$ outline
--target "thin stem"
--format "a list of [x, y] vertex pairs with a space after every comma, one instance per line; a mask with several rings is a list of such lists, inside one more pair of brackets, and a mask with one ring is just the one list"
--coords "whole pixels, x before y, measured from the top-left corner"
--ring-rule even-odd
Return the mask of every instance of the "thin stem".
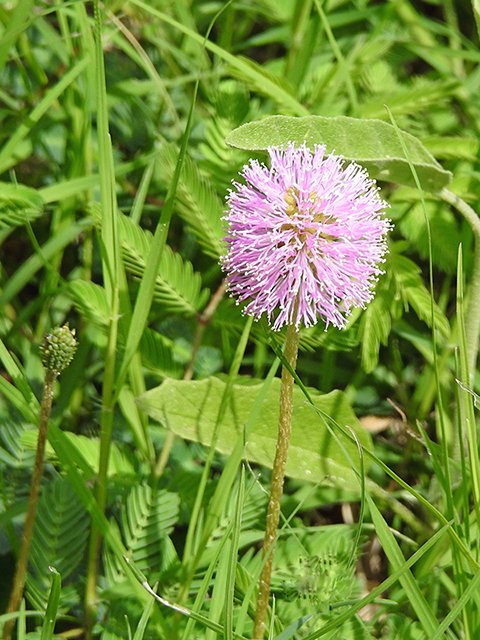
[[336, 40], [330, 25], [322, 7], [323, 0], [314, 0], [315, 5], [332, 50], [337, 60], [340, 69], [344, 77], [347, 92], [349, 96], [352, 115], [357, 116], [359, 108], [357, 94], [355, 88], [347, 62]]
[[[190, 360], [184, 372], [182, 380], [191, 380], [193, 377], [195, 363], [205, 330], [210, 321], [212, 316], [226, 292], [226, 280], [224, 279], [212, 297], [209, 303], [202, 314], [197, 317], [197, 327], [192, 346], [192, 352]], [[169, 430], [167, 434], [155, 468], [154, 475], [155, 480], [159, 479], [163, 473], [167, 464], [175, 436], [174, 432]]]
[[[266, 523], [266, 528], [263, 546], [263, 556], [267, 558], [260, 577], [258, 598], [254, 626], [253, 639], [260, 640], [264, 638], [270, 590], [272, 566], [273, 562], [274, 548], [280, 516], [280, 503], [283, 490], [285, 471], [292, 426], [292, 406], [294, 379], [286, 367], [282, 367], [282, 373], [278, 435], [276, 451], [272, 473], [271, 490]], [[297, 358], [299, 341], [299, 331], [294, 324], [288, 325], [285, 348], [285, 357], [291, 368], [295, 370]]]
[[183, 376], [183, 380], [189, 380], [193, 378], [194, 367], [198, 351], [201, 345], [204, 332], [218, 306], [225, 294], [227, 287], [226, 278], [221, 283], [217, 290], [213, 295], [203, 313], [197, 317], [197, 327], [192, 346], [192, 352], [190, 360], [186, 368]]
[[[115, 398], [115, 366], [118, 329], [118, 291], [115, 287], [112, 314], [110, 324], [102, 392], [102, 407], [100, 421], [100, 445], [99, 468], [96, 486], [96, 496], [98, 507], [104, 514], [107, 500], [108, 468], [113, 427]], [[87, 565], [87, 575], [85, 593], [85, 634], [88, 640], [91, 636], [97, 607], [97, 586], [98, 566], [100, 554], [101, 534], [96, 524], [92, 522]]]
[[[118, 228], [118, 218], [115, 187], [115, 178], [112, 145], [109, 131], [105, 66], [102, 44], [103, 7], [99, 0], [94, 0], [94, 61], [96, 69], [95, 81], [98, 152], [98, 163], [100, 182], [100, 200], [102, 212], [102, 224], [100, 240], [103, 279], [111, 309], [105, 365], [102, 388], [102, 404], [100, 420], [100, 446], [98, 476], [95, 491], [99, 511], [104, 514], [107, 497], [107, 475], [114, 416], [114, 407], [124, 381], [115, 376], [117, 349], [118, 328], [120, 309], [120, 291], [122, 292], [123, 312], [130, 309], [125, 292], [126, 284], [122, 260]], [[101, 543], [101, 533], [96, 524], [92, 521], [87, 564], [87, 572], [85, 590], [85, 608], [84, 623], [86, 640], [91, 639], [97, 612], [97, 591], [98, 571]]]
[[[36, 453], [25, 522], [20, 553], [18, 559], [7, 613], [17, 612], [23, 595], [26, 578], [28, 559], [32, 540], [37, 508], [40, 492], [44, 461], [44, 455], [55, 384], [58, 373], [47, 369], [45, 375], [43, 396], [41, 405], [38, 438]], [[15, 617], [5, 623], [3, 633], [4, 640], [10, 640], [15, 624]]]
[[468, 300], [465, 318], [465, 323], [467, 350], [468, 356], [468, 367], [470, 382], [473, 378], [477, 360], [479, 344], [480, 320], [480, 218], [472, 208], [459, 197], [444, 188], [439, 195], [445, 201], [456, 208], [464, 217], [471, 226], [475, 239], [474, 260], [473, 273], [469, 284], [468, 295]]

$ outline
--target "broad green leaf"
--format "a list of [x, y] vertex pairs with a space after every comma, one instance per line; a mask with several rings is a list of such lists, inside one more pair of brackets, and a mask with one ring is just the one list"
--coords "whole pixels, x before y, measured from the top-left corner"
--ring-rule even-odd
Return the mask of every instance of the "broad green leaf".
[[[319, 116], [291, 117], [278, 115], [245, 124], [232, 131], [226, 138], [227, 143], [238, 148], [250, 150], [264, 150], [271, 146], [284, 146], [289, 142], [300, 144], [304, 142], [311, 148], [316, 144], [325, 144], [328, 153], [334, 152], [344, 156], [346, 160], [358, 162], [366, 168], [372, 178], [414, 186], [415, 182], [401, 145], [393, 126], [382, 121], [373, 119], [363, 120], [342, 116], [330, 118]], [[444, 170], [418, 140], [406, 132], [401, 133], [422, 186], [427, 191], [436, 192], [447, 186], [452, 178], [451, 173]]]
[[[352, 427], [363, 447], [371, 447], [370, 435], [362, 428], [342, 392], [336, 391], [323, 395], [311, 390], [314, 404], [318, 411], [306, 402], [301, 390], [294, 387], [293, 430], [286, 470], [287, 476], [313, 482], [328, 481], [349, 490], [358, 490], [357, 478], [345, 454], [358, 463], [358, 452], [356, 446], [336, 429], [335, 433], [341, 442], [340, 446], [327, 426], [323, 414], [336, 421], [339, 425]], [[220, 404], [226, 383], [214, 377], [201, 381], [179, 381], [168, 379], [162, 385], [147, 392], [137, 399], [138, 404], [145, 412], [182, 437], [199, 442], [207, 446], [211, 444]], [[272, 468], [277, 436], [279, 407], [280, 380], [275, 377], [260, 410], [258, 419], [252, 430], [245, 448], [246, 457], [250, 461]], [[232, 397], [219, 430], [216, 449], [225, 455], [231, 453], [247, 422], [257, 396], [263, 385], [249, 380], [249, 384], [234, 384]]]

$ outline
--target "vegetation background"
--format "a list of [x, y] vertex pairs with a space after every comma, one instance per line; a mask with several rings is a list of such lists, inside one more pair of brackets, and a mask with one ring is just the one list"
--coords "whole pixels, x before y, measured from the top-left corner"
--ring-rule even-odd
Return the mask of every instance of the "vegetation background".
[[[2, 603], [6, 608], [26, 509], [36, 443], [44, 374], [38, 347], [45, 333], [68, 322], [80, 343], [74, 360], [57, 382], [25, 594], [16, 629], [17, 637], [70, 637], [200, 639], [250, 637], [269, 479], [269, 467], [254, 457], [242, 468], [243, 430], [274, 413], [280, 334], [272, 336], [263, 322], [251, 324], [225, 293], [218, 259], [222, 252], [224, 197], [233, 178], [252, 154], [226, 145], [225, 136], [239, 125], [271, 115], [373, 118], [390, 122], [386, 104], [399, 127], [417, 137], [454, 178], [447, 189], [479, 212], [480, 56], [475, 16], [476, 1], [260, 0], [174, 0], [83, 2], [0, 2], [0, 360], [0, 550]], [[395, 228], [375, 300], [342, 331], [321, 326], [302, 332], [298, 374], [322, 410], [335, 417], [341, 439], [318, 457], [318, 438], [328, 438], [333, 426], [314, 412], [298, 424], [304, 459], [316, 459], [316, 474], [309, 483], [299, 462], [292, 466], [283, 501], [284, 522], [275, 558], [271, 638], [475, 639], [480, 637], [479, 553], [480, 473], [474, 409], [480, 387], [469, 336], [479, 331], [469, 314], [470, 300], [478, 300], [479, 233], [476, 217], [461, 215], [444, 193], [428, 193], [409, 186], [380, 182]], [[355, 445], [341, 432], [342, 425], [353, 426], [365, 449], [366, 483], [359, 483], [350, 463], [360, 469]], [[165, 601], [157, 603], [140, 584], [141, 572]], [[228, 408], [232, 396], [246, 413], [238, 423]]]

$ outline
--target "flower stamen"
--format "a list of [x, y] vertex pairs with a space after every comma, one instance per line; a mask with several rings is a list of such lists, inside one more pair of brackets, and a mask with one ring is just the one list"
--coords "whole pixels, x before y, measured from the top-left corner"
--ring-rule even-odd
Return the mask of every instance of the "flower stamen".
[[[386, 235], [392, 224], [383, 216], [387, 205], [378, 195], [378, 190], [362, 168], [352, 163], [345, 168], [343, 158], [325, 154], [325, 146], [316, 146], [313, 152], [304, 144], [298, 147], [291, 143], [284, 149], [270, 146], [271, 169], [252, 160], [242, 171], [246, 184], [235, 183], [228, 199], [228, 252], [221, 262], [227, 274], [230, 292], [241, 301], [249, 301], [244, 311], [258, 319], [264, 312], [275, 330], [292, 322], [309, 326], [321, 318], [328, 324], [343, 328], [353, 307], [364, 307], [373, 296], [373, 289], [381, 271], [380, 265], [387, 250]], [[298, 299], [298, 314], [293, 318], [293, 299]], [[279, 203], [278, 192], [284, 194]]]

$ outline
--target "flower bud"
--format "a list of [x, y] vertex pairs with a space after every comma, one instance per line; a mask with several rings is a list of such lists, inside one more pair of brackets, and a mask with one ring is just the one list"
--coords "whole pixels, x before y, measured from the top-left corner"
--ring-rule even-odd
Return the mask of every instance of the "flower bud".
[[39, 347], [42, 354], [42, 362], [46, 369], [58, 374], [62, 371], [69, 365], [73, 358], [77, 347], [77, 342], [75, 338], [75, 330], [71, 330], [67, 325], [55, 328], [51, 333], [45, 334], [43, 344]]

